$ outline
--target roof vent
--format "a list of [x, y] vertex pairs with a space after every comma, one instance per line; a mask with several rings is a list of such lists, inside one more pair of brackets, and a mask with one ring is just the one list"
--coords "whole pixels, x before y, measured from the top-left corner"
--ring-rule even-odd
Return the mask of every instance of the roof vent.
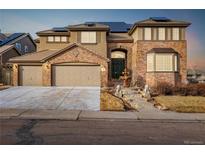
[[56, 32], [67, 32], [67, 29], [64, 27], [54, 27], [52, 30]]
[[151, 20], [158, 22], [167, 22], [171, 20], [165, 17], [150, 17]]
[[95, 23], [91, 22], [86, 22], [85, 24], [90, 27], [95, 25]]

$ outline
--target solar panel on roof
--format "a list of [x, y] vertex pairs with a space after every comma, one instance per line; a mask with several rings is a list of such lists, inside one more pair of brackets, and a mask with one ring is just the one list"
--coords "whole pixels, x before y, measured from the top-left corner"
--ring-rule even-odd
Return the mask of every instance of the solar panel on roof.
[[17, 38], [23, 35], [25, 33], [15, 33], [11, 35], [10, 36], [3, 40], [2, 41], [1, 43], [0, 41], [0, 46], [4, 45]]
[[56, 32], [67, 32], [67, 29], [64, 27], [54, 27], [52, 30]]
[[109, 26], [110, 30], [110, 32], [129, 32], [127, 31], [131, 28], [131, 24], [128, 24], [124, 22], [85, 22], [85, 24], [90, 23], [96, 23], [103, 24]]
[[155, 21], [161, 21], [164, 22], [169, 21], [171, 20], [165, 17], [151, 17], [149, 18]]

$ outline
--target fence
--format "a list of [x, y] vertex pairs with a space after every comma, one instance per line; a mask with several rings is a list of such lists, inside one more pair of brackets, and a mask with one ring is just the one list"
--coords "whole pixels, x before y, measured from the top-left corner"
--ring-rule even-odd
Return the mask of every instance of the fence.
[[13, 75], [13, 71], [12, 67], [7, 65], [8, 66], [0, 66], [0, 83], [2, 83], [4, 85], [12, 85], [13, 84], [12, 79]]

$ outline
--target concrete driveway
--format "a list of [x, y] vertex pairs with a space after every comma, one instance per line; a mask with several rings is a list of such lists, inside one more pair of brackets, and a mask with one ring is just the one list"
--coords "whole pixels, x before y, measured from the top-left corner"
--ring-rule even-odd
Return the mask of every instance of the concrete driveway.
[[0, 108], [2, 109], [6, 108], [7, 109], [41, 109], [68, 110], [100, 110], [100, 87], [13, 87], [11, 88], [5, 90], [1, 91], [0, 92]]

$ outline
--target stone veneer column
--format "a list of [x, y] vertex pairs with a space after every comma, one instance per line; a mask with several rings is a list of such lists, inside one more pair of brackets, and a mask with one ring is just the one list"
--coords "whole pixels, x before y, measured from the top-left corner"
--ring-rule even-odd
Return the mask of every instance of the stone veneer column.
[[101, 87], [107, 87], [108, 85], [108, 65], [104, 66], [105, 65], [101, 65], [100, 67], [101, 71], [100, 69], [101, 75]]
[[13, 86], [18, 86], [18, 64], [13, 64]]
[[42, 82], [43, 86], [51, 86], [51, 64], [45, 63], [42, 65], [42, 80], [43, 84]]

